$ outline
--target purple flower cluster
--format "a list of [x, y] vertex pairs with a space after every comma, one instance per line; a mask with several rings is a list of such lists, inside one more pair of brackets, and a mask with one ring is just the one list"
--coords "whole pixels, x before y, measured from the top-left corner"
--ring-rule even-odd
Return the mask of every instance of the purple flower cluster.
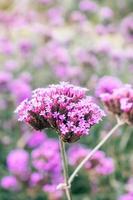
[[1, 91], [5, 91], [9, 89], [9, 83], [10, 83], [12, 79], [12, 75], [8, 72], [4, 71], [0, 71], [0, 89]]
[[26, 150], [20, 149], [14, 149], [16, 150], [12, 150], [9, 154], [7, 158], [7, 165], [9, 172], [18, 177], [18, 179], [23, 180], [23, 181], [27, 180], [30, 173], [29, 166], [29, 155]]
[[[115, 168], [114, 163], [112, 158], [106, 156], [104, 152], [102, 151], [97, 151], [89, 161], [85, 164], [84, 168], [88, 173], [89, 171], [89, 175], [91, 175], [91, 173], [98, 175], [108, 175], [114, 172]], [[89, 149], [86, 147], [82, 145], [75, 145], [70, 148], [68, 154], [70, 166], [71, 165], [75, 167], [91, 152], [91, 149]]]
[[9, 175], [11, 176], [6, 176], [1, 179], [0, 185], [5, 189], [14, 191], [18, 191], [20, 188], [20, 182], [15, 178], [17, 177], [13, 176]]
[[127, 40], [132, 42], [133, 40], [133, 16], [131, 15], [132, 16], [128, 16], [125, 18], [124, 19], [122, 22], [121, 27], [124, 38], [125, 36]]
[[133, 193], [127, 193], [129, 194], [125, 194], [121, 196], [118, 200], [133, 200]]
[[[58, 141], [54, 139], [43, 138], [43, 142], [41, 142], [39, 146], [38, 140], [37, 142], [38, 144], [36, 148], [33, 141], [33, 143], [31, 142], [33, 148], [34, 145], [34, 149], [31, 152], [31, 158], [30, 160], [30, 155], [26, 150], [22, 149], [15, 149], [10, 152], [7, 157], [7, 164], [8, 170], [11, 175], [9, 176], [5, 176], [2, 178], [0, 183], [1, 187], [8, 190], [17, 191], [21, 190], [23, 186], [25, 186], [29, 188], [29, 190], [35, 189], [35, 191], [39, 191], [41, 190], [45, 192], [50, 196], [52, 195], [53, 199], [59, 199], [62, 195], [62, 191], [57, 191], [56, 188], [59, 183], [63, 181], [62, 173], [61, 160], [60, 156], [59, 149]], [[41, 132], [36, 132], [37, 135], [41, 134]]]
[[86, 96], [86, 89], [71, 85], [72, 84], [64, 83], [64, 82], [58, 85], [52, 85], [47, 88], [40, 88], [33, 91], [32, 98], [29, 100], [27, 99], [20, 104], [16, 111], [19, 116], [19, 121], [23, 121], [29, 124], [37, 130], [41, 130], [45, 128], [54, 128], [62, 138], [64, 142], [74, 142], [80, 138], [80, 136], [87, 135], [90, 128], [94, 125], [98, 123], [105, 114], [99, 107], [95, 104], [90, 96]]
[[13, 95], [15, 97], [17, 104], [18, 104], [24, 100], [25, 99], [29, 97], [30, 97], [31, 93], [31, 89], [28, 83], [27, 84], [24, 80], [18, 79], [14, 80], [10, 83], [10, 91]]
[[133, 198], [133, 177], [130, 177], [127, 183], [125, 188], [127, 192], [127, 193], [120, 196], [118, 200], [132, 200]]
[[108, 76], [103, 76], [103, 77], [99, 79], [98, 84], [97, 82], [96, 92], [95, 92], [97, 97], [100, 97], [102, 94], [107, 93], [112, 94], [113, 90], [117, 88], [120, 88], [122, 85], [121, 81], [117, 78], [116, 77]]
[[112, 94], [106, 93], [101, 95], [101, 99], [108, 110], [116, 115], [117, 115], [122, 119], [128, 123], [132, 124], [133, 122], [133, 90], [131, 85], [126, 85], [122, 87], [114, 90]]
[[30, 148], [34, 148], [39, 146], [45, 141], [46, 137], [46, 136], [44, 132], [37, 131], [33, 131], [32, 134], [31, 133], [27, 140], [27, 142], [26, 142], [28, 147]]
[[98, 7], [96, 3], [90, 0], [81, 0], [79, 6], [79, 7], [81, 11], [90, 12], [96, 12]]
[[133, 177], [130, 177], [126, 185], [126, 191], [130, 192], [128, 193], [133, 193]]
[[53, 139], [46, 139], [43, 143], [42, 145], [32, 151], [31, 155], [32, 161], [32, 165], [37, 172], [38, 173], [33, 173], [30, 180], [31, 184], [32, 185], [39, 184], [37, 183], [41, 182], [43, 183], [42, 188], [46, 193], [55, 193], [55, 195], [60, 196], [61, 194], [61, 192], [56, 190], [56, 186], [62, 181], [61, 166], [61, 160], [59, 152], [59, 146], [57, 141]]
[[[59, 150], [59, 146], [56, 140], [52, 139], [46, 139], [43, 144], [39, 147], [33, 150], [31, 155], [32, 159], [32, 163], [35, 169], [41, 172], [45, 172], [46, 174], [51, 171], [53, 173], [60, 171], [61, 167], [60, 161]], [[45, 150], [48, 149], [48, 151]]]

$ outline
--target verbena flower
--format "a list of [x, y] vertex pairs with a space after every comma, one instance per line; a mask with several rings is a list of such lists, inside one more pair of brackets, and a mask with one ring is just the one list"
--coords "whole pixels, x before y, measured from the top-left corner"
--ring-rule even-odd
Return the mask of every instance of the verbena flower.
[[[57, 185], [61, 182], [63, 181], [62, 172], [61, 161], [61, 157], [60, 157], [58, 141], [54, 139], [49, 139], [47, 138], [41, 146], [33, 150], [31, 154], [32, 161], [32, 165], [36, 171], [37, 172], [32, 173], [30, 179], [30, 185], [32, 186], [36, 186], [40, 185], [43, 191], [45, 191], [51, 198], [49, 199], [56, 199], [55, 197], [61, 196], [62, 195], [62, 191], [56, 190]], [[52, 194], [52, 198], [51, 196]]]
[[2, 188], [10, 190], [17, 191], [19, 190], [21, 186], [20, 187], [20, 182], [17, 180], [15, 176], [9, 175], [11, 176], [4, 176], [1, 180], [0, 184]]
[[123, 35], [128, 41], [132, 42], [133, 40], [133, 25], [132, 20], [133, 22], [133, 16], [131, 15], [132, 16], [128, 16], [125, 18], [124, 19], [121, 24], [121, 27]]
[[126, 191], [131, 192], [129, 193], [133, 193], [133, 177], [130, 177], [126, 185]]
[[[100, 150], [96, 152], [91, 159], [87, 161], [88, 162], [84, 165], [84, 169], [89, 172], [90, 176], [92, 171], [93, 174], [100, 175], [108, 175], [114, 172], [115, 168], [114, 163], [112, 158], [106, 156], [106, 155], [102, 150], [101, 152]], [[91, 151], [91, 149], [89, 149], [85, 146], [81, 145], [75, 145], [71, 147], [68, 152], [69, 161], [70, 165], [74, 166], [74, 167], [78, 166], [78, 165]]]
[[127, 192], [128, 193], [122, 195], [117, 199], [120, 200], [132, 200], [133, 198], [133, 177], [130, 177], [125, 187], [125, 188]]
[[30, 176], [29, 185], [32, 187], [36, 187], [34, 186], [40, 185], [44, 178], [42, 174], [38, 172], [33, 172]]
[[101, 99], [108, 110], [118, 116], [123, 120], [130, 124], [132, 124], [133, 122], [133, 90], [131, 85], [126, 85], [122, 87], [114, 90], [112, 94], [106, 93], [101, 95]]
[[87, 135], [91, 127], [92, 126], [98, 123], [105, 114], [93, 101], [91, 97], [86, 96], [86, 89], [71, 85], [72, 84], [64, 83], [64, 82], [58, 85], [52, 85], [47, 88], [39, 88], [34, 91], [30, 100], [27, 99], [20, 104], [16, 111], [19, 116], [19, 121], [23, 121], [29, 124], [37, 130], [41, 130], [45, 128], [54, 128], [58, 133], [61, 137], [64, 142], [74, 142], [84, 135]]
[[97, 84], [96, 90], [95, 92], [97, 97], [100, 97], [101, 94], [107, 93], [111, 94], [112, 93], [114, 89], [119, 88], [122, 86], [122, 82], [117, 78], [112, 76], [102, 76], [104, 77], [100, 78]]
[[123, 195], [117, 200], [132, 200], [133, 198], [133, 193], [128, 193]]
[[12, 81], [12, 77], [11, 73], [9, 73], [6, 71], [1, 71], [0, 74], [0, 89], [1, 91], [5, 91], [9, 90], [9, 86], [11, 81]]
[[98, 7], [96, 3], [90, 0], [83, 0], [79, 3], [79, 7], [81, 11], [85, 11], [92, 12], [92, 13], [97, 11]]
[[[61, 160], [58, 141], [54, 139], [50, 139], [45, 137], [45, 139], [43, 143], [39, 146], [35, 148], [31, 151], [31, 159], [29, 159], [29, 155], [27, 151], [23, 149], [15, 149], [10, 152], [7, 157], [7, 163], [8, 173], [12, 174], [9, 176], [5, 176], [1, 179], [0, 184], [2, 188], [9, 190], [17, 191], [23, 189], [23, 187], [28, 188], [32, 193], [33, 189], [36, 193], [42, 191], [43, 191], [47, 193], [48, 197], [52, 197], [49, 199], [59, 199], [56, 197], [61, 197], [62, 193], [62, 191], [56, 189], [57, 185], [61, 182], [63, 182]], [[36, 132], [39, 133], [41, 132]]]
[[24, 180], [24, 181], [28, 179], [29, 173], [30, 172], [29, 169], [29, 155], [25, 150], [21, 149], [15, 149], [13, 150], [8, 154], [7, 159], [7, 166], [9, 171], [14, 175], [18, 177], [18, 179], [23, 180]]
[[48, 194], [48, 198], [51, 200], [53, 199], [54, 200], [60, 200], [63, 195], [62, 191], [60, 190], [58, 190], [56, 189], [57, 185], [46, 184], [43, 188], [43, 191], [47, 193]]
[[106, 6], [107, 7], [102, 7], [100, 11], [100, 15], [102, 19], [107, 20], [108, 20], [112, 19], [113, 15], [113, 12], [111, 8]]
[[50, 171], [52, 175], [55, 171], [56, 173], [61, 171], [60, 157], [59, 150], [59, 146], [57, 141], [53, 139], [46, 139], [43, 144], [39, 147], [33, 150], [31, 155], [32, 159], [32, 163], [34, 168], [40, 172], [45, 173], [46, 176]]
[[10, 84], [10, 88], [9, 86], [10, 90], [11, 94], [12, 93], [16, 100], [17, 104], [18, 104], [24, 100], [25, 99], [31, 96], [31, 89], [29, 84], [22, 80], [18, 79], [15, 80], [13, 80]]
[[33, 131], [30, 135], [30, 136], [27, 141], [27, 146], [31, 148], [34, 148], [39, 146], [45, 141], [46, 137], [45, 133], [38, 131]]

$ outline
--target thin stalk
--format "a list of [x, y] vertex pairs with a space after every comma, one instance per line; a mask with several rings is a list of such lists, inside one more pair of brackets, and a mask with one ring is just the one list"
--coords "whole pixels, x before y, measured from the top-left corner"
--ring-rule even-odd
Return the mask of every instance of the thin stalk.
[[66, 194], [68, 200], [72, 200], [72, 199], [69, 186], [68, 177], [68, 167], [66, 155], [65, 148], [65, 144], [59, 136], [60, 145], [60, 149], [62, 160], [63, 171], [65, 183], [65, 187], [64, 187]]
[[96, 152], [111, 136], [120, 126], [124, 124], [124, 122], [118, 121], [118, 122], [111, 130], [95, 148], [85, 157], [77, 167], [70, 177], [69, 180], [69, 186], [70, 186], [73, 180], [79, 171], [83, 166]]

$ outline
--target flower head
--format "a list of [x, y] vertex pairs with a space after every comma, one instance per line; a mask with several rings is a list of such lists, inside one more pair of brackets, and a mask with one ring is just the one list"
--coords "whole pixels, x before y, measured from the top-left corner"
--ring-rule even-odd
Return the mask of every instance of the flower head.
[[38, 131], [33, 131], [29, 138], [28, 138], [27, 142], [27, 146], [31, 148], [34, 148], [39, 146], [45, 141], [46, 137], [45, 133]]
[[30, 185], [34, 187], [35, 186], [41, 185], [42, 190], [44, 191], [49, 195], [47, 196], [52, 195], [51, 199], [55, 199], [54, 197], [59, 195], [59, 196], [63, 195], [61, 191], [57, 191], [56, 188], [59, 183], [63, 181], [61, 165], [61, 160], [59, 150], [59, 146], [57, 140], [53, 139], [49, 139], [47, 138], [41, 146], [33, 150], [31, 155], [32, 161], [32, 165], [37, 172], [32, 173], [31, 176], [30, 181]]
[[1, 91], [4, 91], [9, 89], [9, 85], [11, 84], [9, 84], [12, 80], [12, 75], [9, 73], [5, 71], [1, 71], [0, 74], [0, 87]]
[[129, 193], [133, 193], [133, 177], [130, 177], [126, 185], [126, 191], [131, 192]]
[[2, 188], [11, 190], [16, 191], [18, 191], [20, 188], [20, 184], [18, 180], [17, 180], [15, 176], [6, 176], [1, 179], [1, 183], [0, 184]]
[[21, 149], [15, 149], [13, 150], [8, 154], [7, 159], [7, 165], [9, 170], [12, 174], [16, 176], [21, 180], [26, 180], [28, 179], [29, 171], [29, 155], [25, 150]]
[[109, 76], [103, 76], [99, 81], [96, 88], [96, 92], [95, 92], [97, 97], [101, 97], [99, 96], [104, 93], [108, 93], [110, 94], [112, 93], [114, 89], [121, 87], [122, 85], [121, 81], [115, 77]]
[[59, 150], [58, 142], [56, 140], [52, 139], [46, 139], [46, 141], [39, 147], [33, 150], [31, 155], [32, 157], [32, 163], [34, 167], [34, 168], [40, 172], [45, 172], [45, 175], [51, 172], [51, 174], [57, 173], [57, 172], [61, 171], [60, 159]]
[[[87, 172], [88, 170], [91, 176], [91, 171], [93, 174], [100, 175], [107, 175], [112, 174], [115, 168], [114, 163], [112, 158], [106, 156], [106, 154], [102, 151], [97, 151], [89, 161], [85, 164], [84, 168]], [[74, 166], [78, 166], [78, 165], [91, 151], [92, 150], [87, 148], [87, 147], [79, 145], [75, 145], [71, 147], [68, 152], [69, 156], [69, 161], [70, 165]]]
[[22, 102], [16, 111], [19, 116], [19, 121], [23, 121], [29, 124], [37, 130], [41, 130], [45, 128], [54, 128], [65, 142], [74, 142], [79, 139], [83, 135], [87, 135], [90, 128], [94, 125], [98, 123], [104, 115], [104, 113], [93, 101], [91, 97], [86, 97], [86, 89], [72, 85], [64, 82], [58, 85], [52, 85], [47, 88], [39, 88], [34, 91], [30, 100], [26, 100]]
[[33, 172], [30, 176], [29, 186], [30, 185], [32, 187], [39, 185], [43, 179], [44, 178], [42, 174], [37, 172]]
[[123, 120], [130, 124], [132, 124], [133, 122], [133, 90], [131, 85], [126, 85], [122, 87], [114, 90], [112, 94], [106, 93], [101, 95], [101, 99], [109, 111], [120, 117]]
[[31, 94], [31, 89], [29, 85], [29, 84], [22, 80], [16, 79], [17, 80], [13, 80], [10, 84], [10, 90], [13, 95], [15, 98], [17, 103], [23, 102], [22, 101], [26, 98], [28, 98]]
[[133, 40], [133, 22], [132, 24], [133, 20], [133, 16], [128, 16], [125, 18], [124, 19], [122, 22], [121, 27], [123, 35], [127, 40], [132, 42]]
[[123, 195], [117, 200], [132, 200], [133, 198], [133, 193], [128, 193]]
[[98, 7], [96, 3], [90, 0], [82, 0], [79, 5], [80, 10], [83, 11], [88, 11], [94, 13], [92, 12], [96, 12]]

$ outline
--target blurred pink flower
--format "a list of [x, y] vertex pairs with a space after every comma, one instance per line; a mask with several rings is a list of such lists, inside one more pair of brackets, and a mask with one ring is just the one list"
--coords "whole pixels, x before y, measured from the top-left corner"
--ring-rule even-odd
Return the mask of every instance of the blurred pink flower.
[[123, 120], [130, 124], [132, 124], [133, 122], [133, 90], [131, 85], [124, 85], [124, 86], [113, 90], [113, 91], [110, 95], [109, 93], [101, 94], [101, 99], [108, 110], [116, 115], [117, 115]]
[[103, 19], [108, 20], [112, 19], [113, 15], [113, 12], [111, 8], [109, 7], [102, 7], [100, 11], [100, 15]]
[[[106, 156], [104, 152], [99, 150], [100, 151], [97, 151], [89, 161], [84, 165], [84, 169], [87, 170], [90, 174], [90, 176], [92, 171], [98, 175], [105, 175], [105, 176], [110, 174], [114, 172], [115, 168], [115, 166], [112, 158]], [[79, 165], [78, 164], [91, 152], [91, 149], [89, 149], [86, 147], [82, 145], [75, 145], [71, 147], [70, 147], [68, 151], [69, 162], [70, 164], [71, 165], [75, 167]]]
[[12, 175], [8, 176], [4, 176], [1, 180], [0, 184], [2, 188], [9, 190], [16, 191], [20, 190], [21, 186], [19, 181], [17, 180], [15, 176], [10, 176]]
[[104, 77], [100, 78], [97, 84], [95, 93], [97, 97], [100, 97], [102, 94], [107, 93], [111, 94], [112, 93], [114, 89], [120, 88], [122, 86], [122, 82], [117, 78], [112, 76], [102, 76]]
[[80, 10], [90, 12], [96, 12], [98, 8], [98, 6], [94, 1], [88, 0], [81, 0], [79, 6]]
[[23, 80], [19, 79], [15, 79], [17, 80], [14, 80], [11, 82], [9, 87], [12, 94], [15, 98], [16, 99], [16, 103], [18, 104], [24, 100], [25, 99], [30, 97], [31, 95], [31, 89], [30, 85]]
[[7, 157], [7, 165], [8, 169], [11, 173], [19, 178], [19, 179], [24, 181], [28, 179], [30, 171], [29, 166], [29, 155], [26, 150], [20, 149], [15, 149], [11, 151], [10, 152]]
[[133, 42], [133, 16], [132, 15], [130, 16], [126, 16], [128, 17], [124, 18], [121, 24], [121, 30], [123, 34], [124, 37], [130, 42], [130, 41]]
[[46, 138], [46, 136], [44, 132], [37, 131], [33, 131], [28, 139], [27, 144], [28, 147], [33, 148], [40, 146], [45, 140]]

